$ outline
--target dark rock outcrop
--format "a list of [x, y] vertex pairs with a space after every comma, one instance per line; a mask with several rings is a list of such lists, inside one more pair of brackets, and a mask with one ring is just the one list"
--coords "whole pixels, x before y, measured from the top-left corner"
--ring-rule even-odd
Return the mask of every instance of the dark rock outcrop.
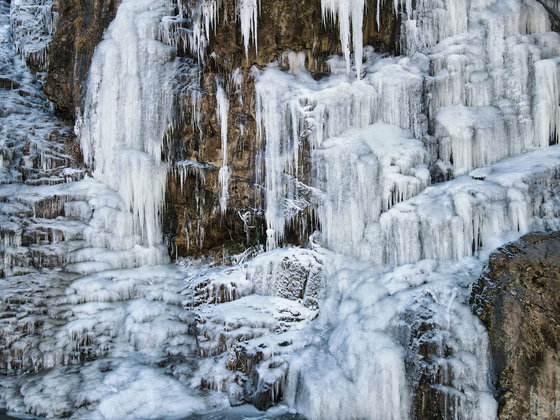
[[534, 233], [523, 236], [520, 240], [504, 245], [490, 256], [488, 268], [472, 289], [471, 303], [475, 312], [488, 328], [492, 366], [499, 407], [499, 419], [540, 418], [560, 418], [560, 231], [551, 234]]
[[105, 30], [114, 18], [120, 0], [76, 0], [57, 0], [56, 7], [59, 17], [49, 52], [49, 62], [47, 76], [44, 87], [44, 93], [55, 105], [55, 109], [60, 117], [69, 121], [73, 121], [76, 108], [78, 107], [85, 91], [85, 84], [94, 50], [97, 44], [101, 41]]

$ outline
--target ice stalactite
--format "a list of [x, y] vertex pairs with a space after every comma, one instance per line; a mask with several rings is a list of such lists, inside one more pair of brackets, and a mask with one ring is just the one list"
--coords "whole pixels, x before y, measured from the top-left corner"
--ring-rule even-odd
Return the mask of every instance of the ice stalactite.
[[219, 182], [221, 187], [219, 200], [221, 213], [224, 214], [227, 209], [229, 179], [231, 174], [231, 170], [228, 165], [228, 160], [227, 156], [228, 150], [228, 124], [229, 100], [224, 89], [218, 80], [216, 82], [216, 96], [217, 106], [216, 110], [218, 123], [220, 127], [221, 145], [222, 161], [222, 165], [219, 171]]
[[[94, 168], [94, 176], [117, 191], [123, 201], [121, 210], [132, 214], [117, 217], [122, 221], [116, 225], [110, 220], [114, 211], [107, 208], [108, 215], [103, 223], [103, 230], [115, 233], [117, 238], [138, 237], [134, 241], [150, 248], [158, 247], [162, 242], [160, 224], [161, 210], [164, 202], [167, 165], [162, 159], [163, 141], [172, 119], [173, 89], [176, 68], [175, 49], [156, 40], [162, 17], [172, 13], [172, 4], [164, 0], [155, 2], [149, 1], [125, 1], [119, 8], [115, 19], [109, 27], [103, 40], [96, 49], [89, 74], [87, 95], [83, 117], [78, 126], [81, 145], [85, 161]], [[114, 241], [106, 241], [105, 245], [114, 248]], [[162, 255], [151, 262], [164, 260]]]
[[346, 64], [346, 71], [349, 75], [351, 66], [350, 57], [350, 37], [352, 37], [352, 46], [354, 53], [354, 61], [357, 78], [360, 79], [361, 73], [363, 54], [363, 19], [365, 7], [365, 0], [322, 0], [321, 5], [324, 24], [329, 20], [333, 25], [338, 23], [339, 29], [341, 46]]
[[242, 34], [246, 57], [248, 57], [249, 45], [252, 34], [252, 39], [254, 44], [255, 52], [258, 51], [258, 18], [260, 10], [260, 0], [236, 0], [236, 11], [241, 27], [241, 32]]

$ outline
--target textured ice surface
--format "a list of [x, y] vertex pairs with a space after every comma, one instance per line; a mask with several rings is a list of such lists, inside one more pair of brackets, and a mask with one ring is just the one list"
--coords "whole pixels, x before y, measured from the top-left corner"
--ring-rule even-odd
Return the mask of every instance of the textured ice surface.
[[94, 177], [117, 191], [124, 203], [124, 210], [132, 211], [132, 220], [122, 220], [120, 229], [127, 231], [126, 235], [140, 235], [143, 244], [153, 248], [161, 242], [160, 219], [161, 207], [164, 201], [167, 166], [162, 160], [163, 138], [171, 123], [173, 98], [172, 83], [175, 77], [176, 65], [174, 58], [175, 48], [154, 39], [160, 33], [161, 18], [172, 13], [173, 3], [165, 1], [123, 2], [119, 8], [116, 16], [106, 32], [104, 39], [96, 48], [89, 74], [85, 110], [79, 125], [79, 135], [85, 161], [94, 168]]
[[[6, 0], [1, 2], [0, 64], [7, 87], [0, 88], [0, 235], [4, 277], [0, 279], [1, 370], [14, 375], [0, 379], [0, 401], [9, 411], [44, 416], [104, 419], [162, 418], [286, 417], [296, 409], [307, 418], [410, 418], [411, 394], [422, 377], [431, 377], [451, 417], [463, 419], [493, 419], [497, 409], [488, 377], [486, 331], [467, 306], [469, 290], [491, 248], [533, 229], [559, 229], [560, 150], [558, 141], [560, 43], [542, 6], [534, 0], [495, 2], [461, 0], [393, 2], [402, 17], [401, 57], [385, 57], [362, 45], [364, 0], [322, 0], [323, 24], [338, 24], [343, 56], [329, 58], [330, 75], [316, 81], [305, 69], [305, 54], [286, 50], [279, 59], [286, 72], [275, 63], [252, 73], [256, 78], [256, 119], [264, 169], [256, 181], [264, 187], [268, 251], [249, 260], [243, 253], [231, 267], [212, 267], [208, 261], [185, 260], [175, 265], [157, 265], [167, 261], [158, 223], [168, 171], [181, 180], [192, 173], [204, 182], [205, 171], [217, 168], [191, 161], [174, 162], [173, 168], [162, 158], [164, 136], [171, 130], [174, 112], [193, 111], [192, 127], [199, 126], [200, 96], [195, 59], [204, 64], [213, 29], [221, 17], [219, 0], [193, 1], [189, 8], [166, 1], [124, 1], [95, 54], [88, 83], [86, 107], [80, 126], [82, 147], [93, 178], [73, 166], [64, 144], [68, 127], [58, 126], [35, 78], [24, 66], [21, 55], [41, 66], [51, 32], [50, 5], [12, 0], [12, 21]], [[227, 136], [229, 99], [243, 101], [240, 70], [216, 83], [217, 114], [222, 142], [220, 209], [227, 210], [228, 175]], [[235, 3], [245, 51], [257, 43], [258, 2], [239, 0]], [[300, 223], [302, 235], [309, 235], [308, 248], [283, 248], [285, 227]], [[267, 414], [230, 406], [260, 400], [289, 404]], [[179, 44], [189, 49], [194, 59], [178, 61], [174, 56]], [[40, 16], [41, 25], [21, 27], [31, 16]], [[423, 343], [433, 350], [432, 358], [422, 356]], [[317, 232], [306, 231], [309, 219], [316, 220]], [[311, 158], [309, 171], [302, 171], [303, 156]], [[175, 94], [188, 98], [174, 109]]]
[[53, 10], [52, 1], [48, 0], [16, 0], [10, 2], [10, 17], [14, 47], [25, 61], [29, 64], [35, 66], [41, 70], [45, 70], [48, 64], [48, 49], [50, 41], [54, 32], [57, 16], [57, 12]]

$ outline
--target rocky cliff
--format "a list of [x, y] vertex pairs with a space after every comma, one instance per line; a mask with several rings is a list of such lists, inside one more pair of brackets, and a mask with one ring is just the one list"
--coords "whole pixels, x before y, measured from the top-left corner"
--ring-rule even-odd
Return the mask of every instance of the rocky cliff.
[[475, 312], [488, 328], [493, 372], [499, 406], [499, 419], [535, 418], [557, 418], [560, 414], [560, 352], [560, 232], [550, 234], [536, 233], [525, 235], [518, 241], [504, 245], [491, 255], [487, 270], [473, 287], [471, 301]]
[[[251, 43], [246, 53], [239, 18], [239, 12], [235, 0], [225, 0], [217, 12], [216, 28], [211, 33], [203, 56], [199, 58], [185, 40], [180, 49], [186, 60], [200, 62], [199, 74], [180, 74], [178, 79], [185, 78], [194, 83], [199, 96], [194, 107], [190, 94], [179, 99], [177, 120], [167, 148], [171, 163], [164, 220], [164, 228], [172, 256], [195, 254], [212, 250], [225, 254], [237, 252], [263, 242], [265, 230], [262, 211], [262, 191], [256, 183], [256, 175], [259, 168], [258, 155], [262, 148], [256, 132], [253, 68], [262, 68], [276, 59], [285, 67], [290, 67], [289, 52], [304, 52], [305, 65], [317, 79], [328, 70], [326, 60], [333, 54], [341, 53], [338, 27], [329, 23], [322, 23], [320, 0], [291, 0], [279, 2], [262, 2], [258, 21], [257, 46]], [[45, 93], [53, 101], [60, 116], [71, 121], [83, 98], [85, 82], [93, 52], [105, 29], [114, 17], [119, 1], [72, 2], [59, 0], [57, 29], [51, 46]], [[380, 11], [381, 29], [377, 29], [376, 19], [377, 9], [373, 3], [368, 5], [363, 28], [364, 43], [382, 52], [396, 53], [399, 47], [397, 41], [398, 21], [391, 2], [383, 2]], [[227, 153], [231, 172], [228, 191], [227, 212], [219, 211], [220, 188], [219, 169], [222, 165], [221, 132], [216, 110], [217, 104], [216, 90], [219, 83], [224, 89], [228, 103], [227, 120]], [[298, 243], [302, 236], [295, 227], [293, 232], [287, 232], [287, 242]], [[193, 13], [195, 3], [185, 0], [187, 15]], [[303, 169], [308, 165], [305, 155], [300, 162]], [[230, 75], [236, 73], [236, 80], [231, 80]], [[179, 166], [188, 162], [188, 168]], [[202, 177], [200, 168], [205, 169]]]

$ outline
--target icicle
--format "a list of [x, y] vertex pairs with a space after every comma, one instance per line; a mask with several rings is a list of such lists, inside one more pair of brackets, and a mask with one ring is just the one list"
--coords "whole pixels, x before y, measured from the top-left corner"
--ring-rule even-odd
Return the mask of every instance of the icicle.
[[231, 171], [227, 164], [227, 151], [228, 129], [229, 100], [223, 88], [218, 80], [216, 80], [217, 120], [220, 126], [222, 161], [222, 165], [219, 171], [219, 180], [221, 188], [220, 199], [220, 210], [223, 215], [227, 211], [228, 187]]
[[248, 52], [250, 40], [252, 35], [256, 54], [258, 50], [257, 40], [258, 34], [258, 17], [260, 10], [260, 0], [236, 0], [236, 12], [241, 24], [241, 28], [246, 56], [248, 59]]
[[167, 168], [161, 157], [164, 136], [172, 121], [173, 83], [176, 69], [174, 48], [153, 40], [159, 32], [160, 19], [171, 13], [171, 5], [164, 1], [149, 2], [145, 1], [125, 0], [119, 8], [115, 19], [107, 30], [104, 41], [96, 48], [90, 71], [83, 121], [77, 128], [84, 157], [87, 163], [95, 167], [94, 176], [116, 190], [123, 200], [123, 210], [132, 212], [132, 219], [123, 226], [119, 226], [120, 235], [127, 236], [134, 232], [140, 235], [144, 244], [152, 247], [161, 243], [160, 219], [165, 193]]
[[350, 26], [352, 26], [352, 39], [357, 78], [360, 79], [361, 73], [363, 54], [363, 17], [365, 4], [365, 0], [321, 0], [323, 22], [326, 22], [327, 16], [333, 23], [338, 23], [340, 32], [340, 36], [341, 46], [346, 64], [346, 73], [350, 74]]

